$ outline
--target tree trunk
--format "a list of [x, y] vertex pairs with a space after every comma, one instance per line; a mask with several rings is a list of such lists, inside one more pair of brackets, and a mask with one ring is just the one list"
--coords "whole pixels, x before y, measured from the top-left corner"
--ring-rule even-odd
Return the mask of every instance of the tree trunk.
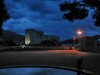
[[2, 30], [3, 21], [2, 18], [0, 21], [0, 38], [2, 35], [3, 28]]

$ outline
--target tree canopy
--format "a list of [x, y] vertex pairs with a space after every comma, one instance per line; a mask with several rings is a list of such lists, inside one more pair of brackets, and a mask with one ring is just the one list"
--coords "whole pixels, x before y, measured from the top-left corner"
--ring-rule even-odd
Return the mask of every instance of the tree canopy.
[[69, 0], [70, 1], [66, 1], [62, 3], [59, 5], [60, 7], [61, 12], [64, 12], [63, 18], [69, 20], [71, 22], [73, 22], [75, 20], [81, 20], [85, 19], [88, 15], [89, 13], [89, 9], [88, 8], [95, 10], [94, 11], [92, 15], [92, 18], [95, 19], [95, 23], [94, 21], [95, 26], [96, 26], [100, 27], [100, 0], [73, 0], [73, 2]]
[[4, 1], [5, 0], [0, 0], [0, 35], [2, 35], [3, 28], [2, 30], [2, 28], [3, 22], [9, 19], [9, 15], [5, 6]]

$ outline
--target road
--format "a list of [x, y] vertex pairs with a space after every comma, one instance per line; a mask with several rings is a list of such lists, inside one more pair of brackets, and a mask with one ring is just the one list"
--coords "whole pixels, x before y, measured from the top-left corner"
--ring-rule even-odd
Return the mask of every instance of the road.
[[46, 51], [23, 51], [7, 52], [0, 52], [0, 67], [13, 66], [28, 65], [45, 65], [58, 66], [62, 66], [72, 68], [76, 68], [76, 63], [77, 59], [78, 59], [83, 56], [83, 60], [82, 69], [85, 70], [90, 71], [94, 73], [96, 74], [94, 75], [100, 75], [100, 53], [96, 53], [82, 52], [75, 50], [50, 50]]

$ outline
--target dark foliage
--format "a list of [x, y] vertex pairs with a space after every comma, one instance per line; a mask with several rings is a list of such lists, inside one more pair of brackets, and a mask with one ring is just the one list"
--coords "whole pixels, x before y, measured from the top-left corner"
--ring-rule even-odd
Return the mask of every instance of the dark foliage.
[[[60, 42], [63, 44], [73, 44], [74, 43], [73, 39], [69, 39], [64, 41]], [[76, 38], [75, 43], [78, 44], [78, 39], [77, 40]]]
[[15, 42], [11, 41], [0, 41], [0, 46], [18, 46]]
[[43, 46], [60, 46], [61, 45], [60, 42], [59, 42], [56, 40], [44, 40], [46, 41], [42, 41], [40, 45]]
[[3, 28], [2, 30], [2, 28], [3, 22], [9, 19], [9, 13], [8, 15], [7, 11], [5, 7], [4, 1], [2, 0], [0, 0], [0, 35], [2, 35]]
[[65, 13], [64, 14], [63, 18], [69, 20], [71, 22], [73, 22], [75, 20], [80, 20], [84, 19], [88, 16], [89, 10], [88, 11], [87, 7], [94, 10], [94, 12], [92, 16], [93, 20], [94, 18], [95, 20], [94, 24], [95, 22], [95, 26], [99, 26], [100, 28], [100, 0], [83, 0], [79, 1], [79, 0], [78, 1], [74, 0], [73, 2], [67, 1], [68, 2], [64, 1], [66, 2], [60, 4], [59, 7], [60, 5], [60, 10]]
[[15, 42], [11, 41], [5, 41], [6, 46], [17, 46], [17, 44]]
[[4, 42], [2, 41], [0, 41], [0, 46], [3, 46], [4, 44]]

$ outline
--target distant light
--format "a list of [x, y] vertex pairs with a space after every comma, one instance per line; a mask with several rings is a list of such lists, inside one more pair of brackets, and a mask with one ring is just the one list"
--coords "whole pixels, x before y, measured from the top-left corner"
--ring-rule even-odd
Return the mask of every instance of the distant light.
[[25, 48], [25, 45], [20, 46], [23, 48]]

